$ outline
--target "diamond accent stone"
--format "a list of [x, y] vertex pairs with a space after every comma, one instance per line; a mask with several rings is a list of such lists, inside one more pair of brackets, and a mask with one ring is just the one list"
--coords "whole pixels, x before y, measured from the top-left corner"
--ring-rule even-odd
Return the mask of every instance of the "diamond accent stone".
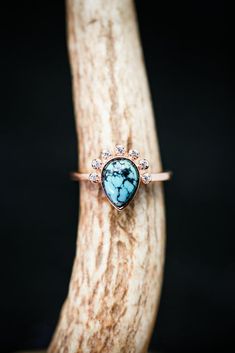
[[141, 177], [143, 183], [145, 184], [149, 184], [150, 183], [152, 179], [151, 174], [147, 173], [144, 173]]
[[138, 159], [139, 155], [139, 152], [135, 149], [131, 149], [129, 152], [129, 156], [133, 159], [135, 160]]
[[96, 173], [90, 173], [89, 175], [89, 179], [88, 177], [89, 181], [91, 181], [93, 183], [98, 183], [99, 181], [99, 175]]
[[101, 157], [105, 160], [106, 160], [112, 156], [111, 152], [108, 150], [103, 150], [101, 153]]
[[139, 169], [144, 170], [148, 169], [149, 167], [149, 162], [145, 159], [141, 159], [143, 160], [140, 160], [138, 165]]
[[116, 151], [116, 155], [124, 155], [126, 151], [124, 146], [120, 145], [116, 145], [115, 147]]
[[96, 169], [100, 169], [102, 165], [102, 163], [100, 159], [94, 159], [91, 164], [92, 168]]

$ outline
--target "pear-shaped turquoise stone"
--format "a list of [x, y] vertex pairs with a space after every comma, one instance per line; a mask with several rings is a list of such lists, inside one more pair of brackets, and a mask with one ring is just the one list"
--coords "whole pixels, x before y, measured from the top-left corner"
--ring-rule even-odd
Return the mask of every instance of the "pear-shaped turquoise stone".
[[110, 201], [115, 207], [119, 209], [123, 209], [131, 200], [134, 197], [138, 187], [140, 178], [138, 169], [134, 163], [130, 160], [122, 157], [118, 157], [107, 162], [102, 171], [101, 179], [103, 188], [106, 195]]

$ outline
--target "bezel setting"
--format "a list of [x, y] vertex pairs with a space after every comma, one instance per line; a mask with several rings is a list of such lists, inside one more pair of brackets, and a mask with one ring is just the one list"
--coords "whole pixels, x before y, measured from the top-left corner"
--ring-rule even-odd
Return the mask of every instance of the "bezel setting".
[[[136, 164], [131, 159], [126, 157], [127, 156], [116, 156], [112, 158], [111, 157], [103, 167], [101, 172], [101, 176], [100, 179], [103, 191], [105, 194], [110, 203], [118, 210], [120, 211], [127, 207], [132, 200], [133, 200], [136, 195], [138, 191], [141, 180], [141, 178], [140, 173]], [[104, 183], [103, 173], [107, 166], [113, 162], [114, 161], [119, 161], [117, 160], [124, 161], [126, 160], [134, 166], [136, 173], [138, 177], [136, 182], [137, 184], [135, 187], [135, 189], [132, 195], [125, 204], [120, 206], [116, 205], [111, 201], [105, 188]]]
[[[139, 152], [135, 149], [131, 149], [127, 152], [125, 146], [118, 144], [115, 147], [114, 154], [110, 149], [106, 149], [101, 152], [101, 157], [93, 160], [91, 164], [93, 169], [95, 169], [95, 172], [89, 174], [88, 180], [93, 183], [100, 183], [105, 194], [107, 198], [114, 208], [120, 211], [127, 207], [137, 194], [139, 187], [141, 183], [145, 184], [149, 184], [152, 180], [151, 174], [145, 172], [149, 167], [149, 162], [145, 159], [138, 160], [140, 156]], [[125, 160], [129, 161], [129, 166], [133, 165], [136, 170], [138, 180], [134, 182], [137, 183], [133, 192], [131, 196], [123, 206], [118, 206], [113, 203], [110, 199], [104, 186], [103, 172], [109, 163], [116, 160]]]

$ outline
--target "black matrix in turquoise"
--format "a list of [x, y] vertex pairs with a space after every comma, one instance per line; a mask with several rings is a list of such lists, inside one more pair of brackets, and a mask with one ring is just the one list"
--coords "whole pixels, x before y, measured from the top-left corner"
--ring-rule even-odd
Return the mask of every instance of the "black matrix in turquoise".
[[130, 160], [126, 158], [121, 157], [117, 157], [117, 158], [110, 160], [104, 167], [102, 171], [101, 179], [104, 191], [110, 201], [113, 205], [119, 209], [123, 209], [131, 200], [134, 196], [137, 190], [139, 183], [139, 178], [140, 178], [138, 169], [134, 163]]

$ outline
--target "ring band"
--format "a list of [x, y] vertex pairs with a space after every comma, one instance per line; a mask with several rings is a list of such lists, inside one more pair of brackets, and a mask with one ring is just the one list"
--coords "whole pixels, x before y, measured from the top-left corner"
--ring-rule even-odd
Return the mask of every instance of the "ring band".
[[[151, 173], [151, 181], [154, 182], [166, 181], [171, 179], [172, 177], [172, 172], [170, 171], [163, 171], [165, 172]], [[82, 173], [75, 172], [71, 173], [71, 179], [75, 181], [89, 181], [89, 179], [90, 173]]]
[[95, 169], [95, 172], [89, 173], [75, 172], [71, 174], [72, 179], [76, 181], [89, 181], [93, 183], [101, 183], [103, 190], [109, 201], [118, 211], [123, 210], [132, 200], [136, 194], [139, 187], [140, 183], [147, 184], [151, 182], [160, 182], [169, 180], [172, 176], [172, 172], [168, 171], [153, 173], [147, 173], [146, 171], [149, 167], [149, 162], [145, 159], [139, 159], [139, 152], [132, 148], [127, 154], [125, 147], [121, 145], [116, 145], [114, 154], [107, 150], [103, 150], [101, 154], [101, 159], [94, 159], [91, 164], [92, 168]]

